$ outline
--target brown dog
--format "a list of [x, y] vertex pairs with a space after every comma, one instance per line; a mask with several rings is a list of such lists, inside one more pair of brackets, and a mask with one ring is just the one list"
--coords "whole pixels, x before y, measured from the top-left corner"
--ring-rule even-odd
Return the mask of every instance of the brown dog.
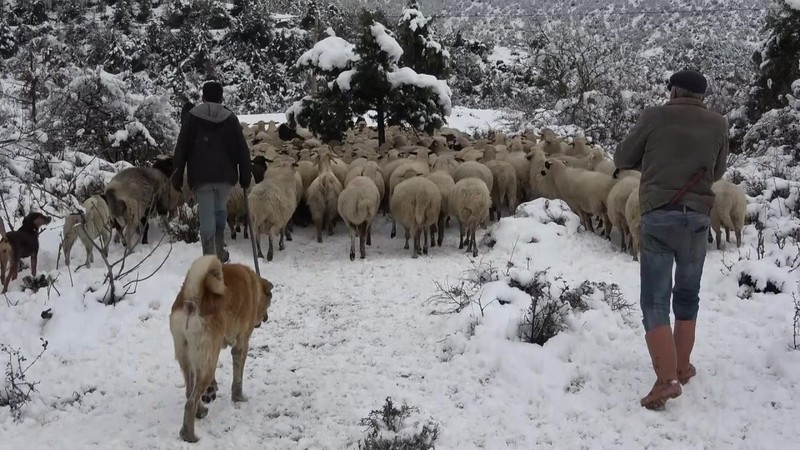
[[239, 264], [222, 264], [215, 255], [201, 256], [190, 267], [181, 290], [174, 302], [170, 316], [170, 328], [173, 338], [176, 357], [183, 373], [186, 385], [183, 425], [180, 431], [181, 438], [188, 442], [198, 442], [194, 427], [195, 418], [204, 418], [209, 410], [200, 402], [202, 396], [215, 378], [215, 372], [221, 349], [231, 345], [233, 365], [232, 401], [237, 402], [245, 401], [242, 391], [243, 370], [249, 347], [249, 339], [252, 332], [268, 319], [268, 309], [271, 303], [273, 286], [268, 280], [261, 278], [250, 268]]
[[[31, 257], [31, 275], [36, 277], [39, 245], [38, 237], [41, 227], [50, 223], [52, 219], [38, 212], [34, 212], [27, 215], [23, 220], [22, 224], [18, 230], [8, 232], [0, 241], [0, 280], [3, 285], [3, 293], [7, 292], [10, 281], [17, 279], [21, 259]], [[7, 265], [10, 270], [7, 276], [6, 272]]]

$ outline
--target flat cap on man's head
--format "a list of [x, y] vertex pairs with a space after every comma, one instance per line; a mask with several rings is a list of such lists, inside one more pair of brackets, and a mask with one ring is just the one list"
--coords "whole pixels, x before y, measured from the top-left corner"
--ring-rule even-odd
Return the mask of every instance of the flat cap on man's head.
[[686, 69], [675, 73], [670, 77], [668, 86], [669, 90], [673, 87], [679, 87], [687, 90], [693, 93], [703, 95], [706, 93], [707, 85], [707, 80], [701, 73], [695, 70]]

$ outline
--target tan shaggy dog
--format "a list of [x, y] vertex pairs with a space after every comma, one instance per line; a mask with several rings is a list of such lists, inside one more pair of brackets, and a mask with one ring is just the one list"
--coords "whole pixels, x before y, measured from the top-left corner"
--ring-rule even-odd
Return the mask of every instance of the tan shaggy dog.
[[174, 302], [170, 316], [170, 328], [173, 338], [176, 358], [180, 365], [186, 384], [184, 416], [180, 436], [184, 441], [195, 442], [199, 440], [195, 433], [195, 418], [204, 418], [209, 411], [201, 402], [201, 397], [214, 379], [220, 351], [227, 346], [231, 346], [233, 365], [232, 400], [236, 402], [246, 401], [242, 391], [243, 370], [248, 351], [250, 334], [263, 323], [267, 321], [273, 286], [268, 280], [261, 278], [250, 268], [239, 264], [222, 264], [216, 256], [201, 256], [190, 267], [181, 290]]

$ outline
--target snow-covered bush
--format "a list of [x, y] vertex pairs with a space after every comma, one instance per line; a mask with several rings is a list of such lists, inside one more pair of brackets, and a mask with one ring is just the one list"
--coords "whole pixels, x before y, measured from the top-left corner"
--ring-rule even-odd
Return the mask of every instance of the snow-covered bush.
[[197, 209], [187, 205], [182, 205], [178, 208], [176, 216], [170, 220], [167, 225], [167, 232], [171, 242], [179, 242], [194, 243], [200, 241], [199, 228], [200, 228], [199, 215]]
[[416, 450], [426, 450], [434, 448], [434, 444], [439, 435], [439, 425], [429, 419], [426, 420], [418, 416], [419, 410], [404, 403], [400, 408], [396, 407], [391, 398], [387, 397], [385, 403], [381, 409], [371, 411], [368, 416], [361, 421], [361, 425], [368, 427], [368, 436], [358, 443], [359, 450], [388, 450], [393, 449]]
[[173, 113], [166, 97], [138, 95], [130, 92], [132, 86], [121, 76], [115, 76], [100, 69], [74, 70], [74, 80], [63, 88], [55, 90], [45, 102], [45, 116], [39, 125], [48, 132], [48, 139], [44, 148], [52, 154], [62, 154], [66, 150], [79, 150], [111, 162], [123, 160], [138, 165], [152, 160], [155, 156], [172, 150], [178, 129]]

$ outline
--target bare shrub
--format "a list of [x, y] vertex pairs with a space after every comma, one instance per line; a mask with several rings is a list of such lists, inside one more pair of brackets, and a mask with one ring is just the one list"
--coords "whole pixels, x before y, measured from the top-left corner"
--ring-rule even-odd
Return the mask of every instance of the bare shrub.
[[360, 424], [367, 427], [368, 434], [366, 438], [358, 443], [358, 449], [363, 450], [426, 450], [434, 448], [434, 443], [439, 435], [439, 425], [431, 421], [427, 421], [418, 429], [411, 429], [406, 422], [412, 413], [418, 412], [417, 408], [411, 407], [404, 403], [400, 408], [396, 408], [390, 397], [387, 397], [384, 406], [380, 409], [371, 411], [367, 417], [361, 420]]
[[6, 366], [5, 381], [5, 386], [3, 391], [0, 395], [0, 407], [8, 406], [15, 421], [20, 421], [22, 417], [22, 410], [26, 404], [32, 400], [32, 395], [37, 392], [36, 387], [40, 381], [32, 381], [27, 379], [26, 374], [33, 365], [38, 362], [46, 350], [49, 342], [40, 338], [42, 347], [41, 352], [29, 363], [27, 363], [28, 359], [21, 353], [20, 349], [12, 348], [4, 344], [0, 344], [0, 353], [7, 355], [8, 359]]

